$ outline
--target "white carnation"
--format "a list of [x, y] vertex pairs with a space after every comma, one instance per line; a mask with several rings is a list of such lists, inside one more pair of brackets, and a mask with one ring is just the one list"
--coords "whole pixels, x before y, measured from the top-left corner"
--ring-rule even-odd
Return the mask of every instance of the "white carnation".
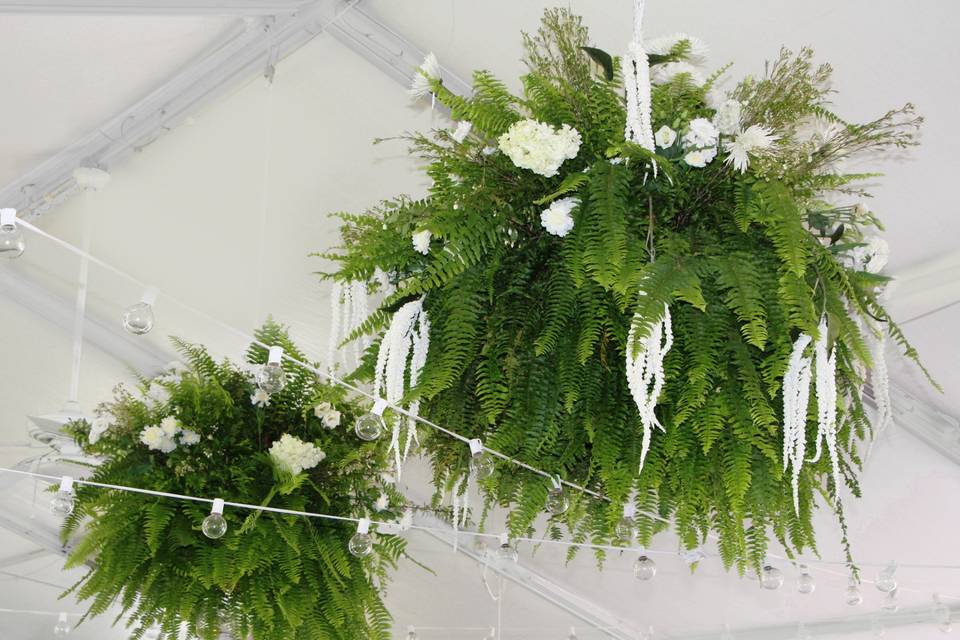
[[692, 65], [686, 62], [670, 62], [662, 64], [658, 64], [651, 67], [651, 80], [652, 84], [659, 85], [666, 84], [674, 80], [678, 75], [685, 74], [688, 76], [690, 82], [697, 86], [701, 86], [707, 81], [700, 71]]
[[200, 437], [198, 433], [189, 429], [183, 429], [180, 434], [180, 438], [179, 439], [181, 444], [188, 446], [194, 445], [200, 442]]
[[528, 169], [547, 178], [557, 174], [559, 168], [564, 161], [576, 157], [582, 141], [578, 131], [565, 123], [559, 130], [548, 124], [527, 119], [514, 123], [498, 140], [499, 147], [518, 167]]
[[469, 134], [472, 128], [472, 123], [469, 121], [459, 121], [456, 128], [451, 134], [451, 138], [458, 143], [462, 143]]
[[441, 80], [441, 72], [439, 63], [435, 55], [431, 52], [425, 58], [423, 62], [414, 74], [408, 94], [415, 100], [419, 99], [431, 93], [432, 92], [431, 80]]
[[655, 37], [644, 42], [644, 48], [648, 54], [665, 55], [669, 54], [674, 47], [681, 42], [686, 41], [689, 43], [689, 51], [682, 57], [688, 61], [695, 64], [703, 64], [707, 62], [707, 56], [709, 52], [708, 46], [699, 38], [682, 33], [676, 33], [667, 35]]
[[728, 154], [726, 163], [733, 164], [734, 168], [742, 173], [749, 167], [749, 156], [762, 153], [772, 145], [777, 138], [770, 130], [759, 125], [752, 125], [738, 135], [735, 139], [724, 143], [724, 149]]
[[687, 132], [683, 137], [683, 144], [684, 148], [699, 148], [716, 147], [719, 136], [719, 132], [716, 127], [709, 119], [702, 118], [696, 118], [689, 123]]
[[433, 234], [428, 230], [423, 230], [412, 234], [412, 243], [415, 250], [420, 253], [425, 255], [429, 254], [430, 242]]
[[676, 140], [677, 136], [677, 132], [668, 126], [664, 125], [659, 128], [655, 134], [655, 141], [657, 146], [664, 149], [672, 147]]
[[269, 454], [278, 467], [287, 471], [294, 475], [298, 475], [305, 470], [313, 468], [326, 458], [326, 454], [312, 443], [304, 442], [298, 438], [289, 434], [283, 434], [280, 439], [272, 444], [269, 450]]
[[541, 223], [547, 232], [560, 237], [564, 237], [574, 226], [574, 221], [571, 214], [572, 210], [580, 204], [580, 200], [575, 197], [568, 197], [553, 201], [548, 208], [541, 213]]
[[742, 106], [740, 102], [732, 99], [728, 99], [717, 109], [713, 119], [713, 123], [722, 135], [733, 135], [740, 131]]
[[270, 394], [261, 388], [257, 388], [250, 397], [251, 402], [254, 406], [263, 407], [269, 406], [270, 398]]

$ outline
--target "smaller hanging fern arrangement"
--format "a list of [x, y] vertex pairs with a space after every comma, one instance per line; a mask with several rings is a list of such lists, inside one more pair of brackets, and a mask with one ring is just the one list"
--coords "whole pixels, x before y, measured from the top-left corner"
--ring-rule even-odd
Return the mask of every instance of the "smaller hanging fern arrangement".
[[[430, 323], [428, 355], [405, 389], [402, 367], [393, 367], [393, 386], [426, 417], [528, 464], [603, 494], [604, 500], [571, 494], [569, 509], [549, 516], [550, 535], [630, 545], [630, 527], [619, 526], [629, 502], [637, 509], [635, 531], [642, 546], [671, 521], [685, 548], [695, 548], [714, 536], [726, 566], [758, 570], [772, 539], [793, 553], [817, 547], [811, 519], [819, 503], [833, 510], [843, 525], [841, 486], [859, 495], [857, 446], [888, 420], [880, 360], [884, 335], [892, 336], [914, 360], [916, 355], [879, 301], [886, 246], [872, 235], [881, 223], [862, 202], [864, 175], [843, 172], [845, 159], [910, 146], [920, 121], [909, 104], [861, 125], [846, 122], [828, 110], [830, 66], [812, 64], [812, 51], [782, 52], [761, 78], [747, 78], [725, 95], [715, 85], [724, 70], [704, 74], [705, 48], [699, 40], [681, 34], [640, 43], [639, 29], [624, 61], [591, 47], [580, 19], [563, 10], [546, 11], [539, 33], [525, 36], [527, 73], [518, 96], [485, 70], [474, 73], [472, 98], [450, 93], [434, 56], [428, 56], [410, 92], [415, 96], [433, 95], [459, 121], [454, 128], [408, 137], [414, 153], [425, 160], [432, 186], [425, 200], [395, 199], [361, 215], [343, 214], [342, 248], [324, 255], [339, 264], [331, 276], [341, 287], [361, 285], [385, 293], [383, 304], [345, 338], [396, 334], [397, 311], [415, 303]], [[551, 481], [504, 464], [482, 484], [489, 502], [510, 507], [510, 532], [524, 536], [550, 504]], [[438, 486], [457, 487], [469, 472], [469, 451], [460, 443], [434, 433], [422, 441], [435, 466]], [[383, 348], [374, 343], [353, 377], [372, 381], [381, 374]], [[860, 394], [871, 367], [881, 413], [871, 417]]]
[[[140, 638], [149, 627], [159, 627], [164, 638], [178, 638], [185, 627], [192, 636], [210, 640], [224, 632], [255, 640], [390, 638], [391, 620], [382, 602], [382, 586], [404, 549], [403, 539], [394, 535], [378, 535], [371, 554], [361, 559], [350, 554], [347, 545], [357, 526], [317, 519], [226, 508], [227, 534], [211, 540], [200, 531], [211, 505], [82, 486], [77, 489], [75, 510], [64, 525], [63, 539], [79, 538], [67, 562], [71, 568], [91, 562], [93, 569], [72, 589], [81, 600], [91, 600], [88, 616], [100, 614], [116, 604], [128, 615], [132, 638]], [[255, 345], [248, 349], [246, 366], [215, 362], [203, 348], [174, 341], [188, 364], [145, 383], [140, 396], [120, 388], [114, 401], [100, 406], [95, 423], [76, 422], [68, 427], [85, 452], [104, 459], [88, 479], [98, 482], [265, 506], [360, 518], [376, 505], [378, 519], [392, 518], [391, 505], [402, 505], [402, 498], [380, 476], [387, 463], [384, 447], [358, 441], [349, 425], [367, 410], [346, 397], [343, 389], [319, 383], [312, 373], [287, 365], [285, 388], [269, 396], [254, 384], [253, 374], [267, 358], [267, 351]], [[306, 362], [280, 326], [270, 323], [255, 335], [260, 343], [282, 346], [288, 355]]]

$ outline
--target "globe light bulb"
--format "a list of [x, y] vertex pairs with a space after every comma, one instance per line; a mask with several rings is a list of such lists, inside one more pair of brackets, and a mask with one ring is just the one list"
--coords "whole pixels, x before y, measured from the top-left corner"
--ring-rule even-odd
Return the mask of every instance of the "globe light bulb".
[[657, 569], [657, 565], [651, 558], [644, 554], [643, 554], [638, 557], [633, 566], [633, 571], [636, 578], [642, 581], [649, 581], [656, 575]]
[[144, 293], [139, 302], [127, 308], [122, 315], [122, 324], [125, 330], [134, 335], [143, 335], [149, 332], [153, 328], [155, 321], [155, 317], [153, 309], [157, 295], [157, 290], [152, 288]]
[[25, 241], [22, 229], [18, 225], [16, 219], [16, 210], [11, 208], [0, 209], [0, 255], [4, 256], [11, 259], [19, 257], [25, 251]]
[[53, 635], [56, 637], [65, 637], [71, 632], [71, 627], [68, 622], [68, 617], [66, 612], [61, 612], [58, 617], [58, 620], [53, 630]]
[[517, 563], [519, 559], [519, 555], [517, 549], [510, 544], [508, 533], [500, 533], [500, 543], [497, 552], [497, 557], [504, 562], [508, 562]]
[[553, 479], [554, 486], [548, 493], [546, 506], [548, 511], [554, 515], [560, 515], [566, 512], [569, 507], [569, 501], [558, 477]]
[[258, 372], [256, 378], [256, 383], [259, 388], [271, 395], [282, 391], [286, 384], [286, 374], [282, 367], [283, 349], [280, 347], [274, 346], [269, 348], [269, 353], [267, 362]]
[[807, 595], [812, 593], [816, 590], [816, 585], [813, 577], [810, 573], [807, 565], [800, 565], [800, 575], [797, 580], [797, 591], [801, 594]]
[[61, 480], [58, 490], [52, 499], [50, 505], [51, 512], [61, 517], [66, 517], [72, 514], [75, 505], [73, 487], [73, 479], [68, 476], [64, 476]]
[[614, 528], [614, 539], [626, 545], [631, 544], [636, 534], [635, 511], [635, 507], [632, 503], [624, 504], [623, 511], [623, 516], [617, 523]]
[[224, 502], [222, 499], [216, 498], [213, 503], [210, 514], [202, 521], [201, 529], [205, 536], [211, 539], [218, 539], [224, 536], [228, 528], [227, 522], [223, 516]]
[[358, 523], [357, 530], [348, 542], [348, 549], [351, 554], [356, 557], [361, 558], [369, 556], [373, 549], [373, 540], [369, 533], [370, 524], [370, 520], [366, 518], [361, 518]]
[[761, 587], [768, 590], [775, 590], [780, 588], [784, 582], [784, 576], [782, 571], [778, 568], [770, 564], [767, 560], [761, 570], [760, 581]]
[[492, 457], [484, 449], [481, 439], [471, 439], [469, 443], [471, 454], [469, 466], [471, 475], [477, 480], [483, 480], [492, 476], [495, 470], [495, 463]]
[[889, 593], [895, 591], [898, 585], [898, 584], [895, 574], [897, 566], [895, 562], [891, 562], [888, 566], [878, 573], [874, 583], [875, 587], [880, 591], [884, 593]]
[[887, 592], [881, 605], [881, 609], [886, 613], [894, 613], [898, 611], [899, 607], [897, 596], [897, 589]]
[[845, 600], [848, 606], [857, 606], [861, 604], [863, 600], [863, 597], [859, 587], [859, 583], [852, 575], [849, 580], [847, 590], [846, 588]]
[[382, 415], [386, 407], [386, 402], [379, 398], [375, 403], [370, 413], [365, 414], [356, 419], [355, 426], [355, 433], [361, 440], [368, 441], [374, 441], [381, 437], [386, 429], [386, 425]]

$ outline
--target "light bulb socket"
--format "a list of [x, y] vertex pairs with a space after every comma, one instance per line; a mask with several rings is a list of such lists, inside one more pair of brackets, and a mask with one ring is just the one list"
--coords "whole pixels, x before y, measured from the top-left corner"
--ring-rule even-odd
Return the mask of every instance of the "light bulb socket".
[[60, 483], [59, 487], [59, 491], [65, 493], [73, 493], [74, 479], [70, 476], [63, 476]]
[[267, 364], [281, 364], [283, 357], [283, 348], [279, 346], [271, 346], [269, 349]]
[[222, 515], [224, 511], [224, 506], [225, 504], [223, 499], [218, 498], [213, 500], [211, 511], [211, 514]]
[[628, 502], [623, 505], [623, 517], [627, 519], [633, 519], [636, 515], [636, 506], [633, 502]]
[[366, 518], [359, 518], [357, 526], [357, 533], [367, 535], [369, 531], [371, 523], [370, 519]]
[[378, 416], [382, 416], [388, 405], [387, 401], [382, 398], [377, 398], [371, 410], [371, 413]]
[[507, 532], [502, 532], [499, 536], [499, 541], [501, 546], [507, 546], [510, 544], [509, 533]]
[[483, 444], [481, 439], [472, 439], [468, 441], [471, 455], [477, 455], [483, 452], [484, 450]]
[[150, 286], [144, 292], [141, 297], [140, 301], [144, 304], [148, 305], [152, 307], [156, 302], [157, 298], [159, 294], [159, 290], [156, 287]]
[[17, 210], [13, 208], [2, 208], [0, 211], [0, 226], [12, 226], [15, 228], [17, 224]]

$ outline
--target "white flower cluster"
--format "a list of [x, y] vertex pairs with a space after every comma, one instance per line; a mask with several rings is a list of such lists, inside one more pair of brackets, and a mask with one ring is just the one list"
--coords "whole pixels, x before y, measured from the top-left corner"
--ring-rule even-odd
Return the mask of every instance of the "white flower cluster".
[[527, 169], [546, 177], [551, 177], [556, 175], [560, 166], [565, 160], [575, 158], [578, 153], [582, 140], [578, 131], [565, 123], [559, 130], [548, 124], [529, 119], [515, 122], [498, 140], [499, 147], [513, 162], [516, 166]]
[[189, 429], [185, 429], [173, 416], [167, 416], [161, 420], [160, 424], [148, 426], [141, 431], [140, 440], [149, 449], [169, 453], [175, 450], [178, 445], [189, 446], [196, 444], [201, 440], [199, 434]]
[[314, 467], [326, 458], [326, 454], [313, 444], [304, 442], [298, 438], [289, 434], [283, 434], [280, 439], [272, 444], [269, 450], [269, 454], [274, 462], [278, 467], [291, 473], [297, 475], [306, 470]]
[[431, 231], [427, 230], [422, 230], [412, 235], [412, 242], [414, 250], [426, 256], [429, 252], [432, 235]]
[[729, 154], [725, 162], [729, 164], [733, 164], [734, 168], [742, 173], [749, 167], [749, 155], [757, 155], [770, 148], [774, 141], [778, 139], [769, 128], [758, 125], [752, 125], [745, 130], [741, 132], [732, 140], [724, 143], [724, 150]]
[[542, 211], [541, 216], [541, 223], [547, 232], [560, 237], [564, 237], [574, 226], [574, 221], [571, 215], [572, 210], [580, 204], [580, 200], [575, 197], [568, 197], [553, 201], [548, 208]]
[[432, 93], [431, 81], [441, 80], [441, 69], [436, 57], [432, 52], [427, 55], [422, 63], [415, 73], [408, 91], [409, 95], [415, 100], [422, 98]]
[[682, 139], [682, 143], [685, 150], [684, 161], [690, 166], [700, 168], [704, 167], [716, 157], [719, 138], [719, 132], [717, 128], [710, 120], [700, 117], [693, 120], [689, 123], [687, 132]]
[[655, 138], [656, 146], [665, 149], [672, 147], [677, 139], [677, 132], [668, 126], [664, 125], [659, 128], [655, 134]]
[[713, 122], [721, 134], [726, 135], [733, 135], [739, 132], [741, 128], [742, 106], [739, 101], [732, 99], [728, 99], [719, 105], [713, 118]]
[[451, 138], [458, 143], [462, 143], [472, 130], [472, 123], [469, 121], [460, 121], [455, 129], [451, 134]]
[[878, 236], [872, 236], [864, 240], [865, 244], [854, 249], [851, 256], [854, 268], [871, 273], [879, 273], [886, 265], [889, 259], [889, 245], [884, 239]]
[[333, 429], [340, 425], [341, 421], [341, 414], [330, 402], [322, 402], [314, 407], [314, 414], [322, 423], [325, 428], [329, 429]]

